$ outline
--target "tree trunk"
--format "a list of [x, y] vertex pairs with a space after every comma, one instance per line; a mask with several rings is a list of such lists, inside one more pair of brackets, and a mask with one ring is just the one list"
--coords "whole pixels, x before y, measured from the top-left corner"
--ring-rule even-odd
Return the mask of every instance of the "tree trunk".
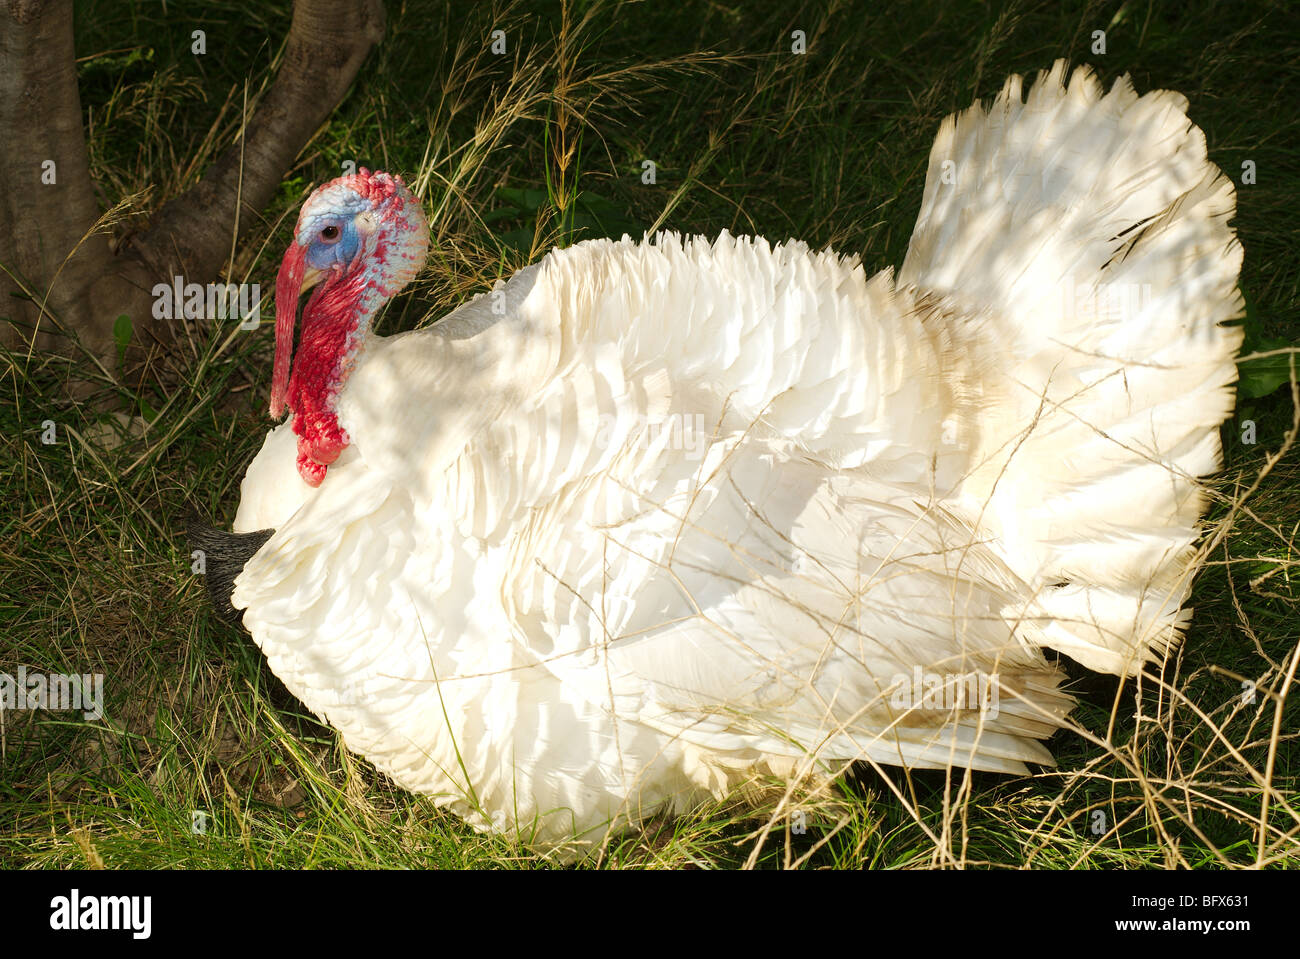
[[[37, 350], [56, 349], [59, 323], [80, 333], [86, 347], [101, 356], [111, 341], [112, 318], [103, 315], [111, 306], [121, 280], [106, 234], [90, 234], [99, 216], [89, 169], [76, 77], [71, 0], [19, 0], [10, 5], [0, 43], [0, 170], [6, 181], [0, 194], [0, 317], [10, 317], [14, 326], [4, 331], [6, 346], [21, 343]], [[131, 271], [137, 283], [147, 281], [138, 271]]]
[[63, 329], [110, 372], [118, 361], [112, 331], [117, 316], [127, 314], [133, 322], [133, 350], [127, 362], [134, 367], [165, 350], [175, 334], [172, 322], [153, 318], [153, 287], [180, 275], [184, 282], [205, 284], [220, 278], [233, 244], [272, 197], [284, 172], [345, 94], [370, 49], [383, 37], [384, 13], [380, 0], [297, 0], [283, 60], [273, 85], [254, 111], [243, 132], [191, 188], [164, 204], [145, 231], [129, 237], [114, 251], [107, 227], [95, 228], [101, 218], [90, 175], [76, 78], [71, 0], [9, 0], [0, 20], [0, 177], [0, 309], [0, 337], [7, 346], [39, 351], [71, 351], [71, 342], [57, 335]]

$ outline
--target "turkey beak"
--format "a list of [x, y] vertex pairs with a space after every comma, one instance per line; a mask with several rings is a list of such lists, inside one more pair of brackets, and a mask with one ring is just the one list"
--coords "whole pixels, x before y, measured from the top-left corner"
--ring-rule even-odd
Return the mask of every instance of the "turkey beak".
[[317, 283], [322, 272], [307, 266], [305, 260], [307, 248], [294, 241], [285, 253], [277, 278], [276, 291], [276, 315], [275, 338], [276, 342], [270, 412], [273, 419], [278, 419], [284, 412], [290, 373], [298, 299], [302, 292]]

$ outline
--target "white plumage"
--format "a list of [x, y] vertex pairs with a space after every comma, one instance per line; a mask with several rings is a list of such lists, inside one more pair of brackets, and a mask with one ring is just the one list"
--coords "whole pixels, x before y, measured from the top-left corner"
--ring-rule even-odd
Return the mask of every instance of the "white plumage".
[[[298, 477], [290, 423], [273, 430], [245, 476], [235, 531], [276, 530], [240, 574], [232, 599], [276, 674], [356, 750], [404, 786], [433, 796], [478, 827], [507, 830], [538, 846], [597, 844], [609, 828], [725, 791], [753, 775], [835, 772], [845, 760], [1014, 772], [1052, 759], [1042, 744], [1073, 705], [1043, 648], [1057, 649], [1095, 670], [1131, 675], [1181, 634], [1203, 500], [1195, 479], [1219, 467], [1218, 427], [1232, 407], [1240, 330], [1221, 324], [1241, 314], [1232, 186], [1206, 158], [1204, 138], [1172, 91], [1136, 96], [1126, 77], [1105, 94], [1089, 70], [1055, 65], [1023, 99], [1015, 76], [994, 103], [945, 120], [934, 143], [920, 217], [902, 270], [868, 277], [855, 259], [749, 238], [590, 241], [552, 253], [424, 331], [367, 340], [335, 407], [350, 442], [317, 490]], [[920, 673], [950, 682], [992, 678], [996, 708], [936, 708], [899, 692]]]

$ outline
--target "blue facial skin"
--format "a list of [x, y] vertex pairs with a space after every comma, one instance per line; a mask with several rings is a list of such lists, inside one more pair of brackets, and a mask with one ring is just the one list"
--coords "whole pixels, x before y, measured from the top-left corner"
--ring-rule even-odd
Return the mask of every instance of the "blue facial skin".
[[317, 217], [312, 225], [313, 239], [308, 248], [305, 259], [308, 266], [323, 271], [335, 266], [346, 267], [354, 260], [360, 245], [360, 236], [356, 228], [354, 217], [328, 214]]

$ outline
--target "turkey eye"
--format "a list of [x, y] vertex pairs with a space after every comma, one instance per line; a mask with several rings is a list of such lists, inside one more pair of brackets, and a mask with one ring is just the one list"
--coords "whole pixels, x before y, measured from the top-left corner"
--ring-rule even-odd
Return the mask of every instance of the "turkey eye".
[[338, 239], [340, 234], [339, 227], [333, 225], [322, 228], [320, 235], [322, 239], [328, 242], [332, 242]]

